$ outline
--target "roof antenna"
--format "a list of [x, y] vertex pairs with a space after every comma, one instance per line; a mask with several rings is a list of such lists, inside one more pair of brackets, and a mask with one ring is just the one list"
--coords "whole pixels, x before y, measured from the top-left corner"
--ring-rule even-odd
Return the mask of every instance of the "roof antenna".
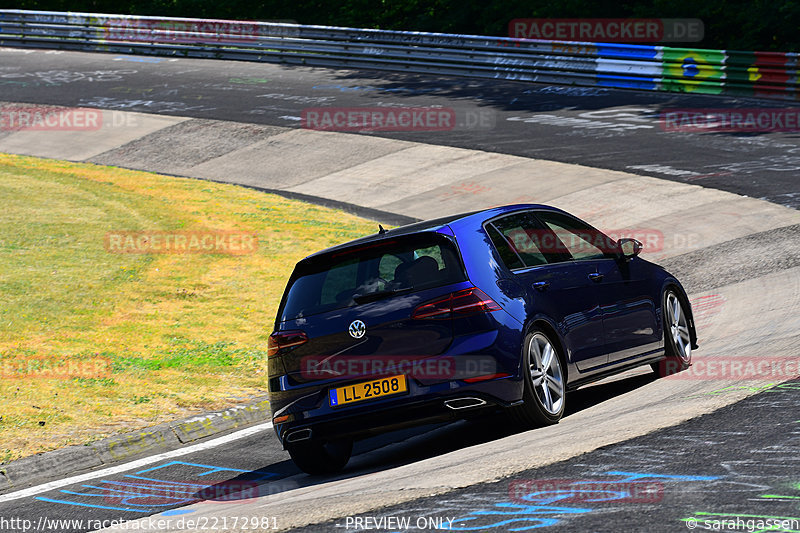
[[385, 233], [386, 233], [387, 229], [386, 231], [380, 223], [379, 226], [379, 232], [377, 232], [381, 235]]

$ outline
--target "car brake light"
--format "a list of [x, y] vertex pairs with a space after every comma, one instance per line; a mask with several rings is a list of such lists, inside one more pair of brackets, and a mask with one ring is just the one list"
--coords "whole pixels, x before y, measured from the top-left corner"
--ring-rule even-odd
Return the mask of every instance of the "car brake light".
[[444, 319], [456, 316], [466, 316], [479, 313], [498, 311], [502, 308], [480, 289], [474, 287], [452, 293], [446, 296], [429, 301], [417, 307], [411, 315], [411, 319]]
[[307, 335], [302, 331], [276, 331], [271, 334], [268, 339], [268, 357], [276, 355], [280, 350], [291, 347], [302, 345], [308, 341]]

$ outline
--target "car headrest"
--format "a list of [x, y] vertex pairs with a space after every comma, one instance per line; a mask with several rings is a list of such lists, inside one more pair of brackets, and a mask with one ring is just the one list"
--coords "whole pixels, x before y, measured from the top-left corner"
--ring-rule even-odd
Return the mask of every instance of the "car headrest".
[[422, 256], [411, 262], [399, 265], [395, 270], [395, 280], [406, 286], [414, 286], [426, 283], [436, 278], [439, 274], [439, 269], [437, 261], [433, 258], [429, 256]]

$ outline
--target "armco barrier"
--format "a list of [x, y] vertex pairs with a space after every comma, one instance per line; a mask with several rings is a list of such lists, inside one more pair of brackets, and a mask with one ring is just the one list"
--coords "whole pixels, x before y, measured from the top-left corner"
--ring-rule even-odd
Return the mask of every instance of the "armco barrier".
[[678, 48], [660, 46], [530, 40], [500, 37], [392, 31], [243, 21], [11, 10], [0, 10], [0, 46], [227, 59], [328, 67], [345, 67], [586, 86], [595, 86], [663, 91], [757, 96], [794, 100], [798, 98], [798, 53], [746, 52]]

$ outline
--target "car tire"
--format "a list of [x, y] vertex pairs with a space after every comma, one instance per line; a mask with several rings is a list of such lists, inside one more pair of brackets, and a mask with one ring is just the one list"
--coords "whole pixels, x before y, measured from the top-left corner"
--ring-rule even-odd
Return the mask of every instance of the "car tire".
[[692, 349], [692, 343], [688, 315], [685, 302], [675, 291], [670, 289], [665, 292], [662, 298], [662, 312], [664, 331], [665, 359], [651, 365], [656, 374], [661, 378], [669, 376], [685, 370], [691, 365]]
[[558, 423], [564, 413], [566, 394], [566, 367], [563, 356], [555, 343], [551, 341], [551, 334], [535, 328], [529, 331], [525, 337], [522, 352], [522, 363], [524, 387], [522, 404], [512, 408], [511, 413], [518, 425], [525, 428], [539, 427]]
[[306, 473], [314, 475], [332, 474], [341, 471], [350, 459], [353, 446], [353, 440], [322, 441], [310, 440], [293, 443], [287, 443], [286, 448], [295, 464]]

